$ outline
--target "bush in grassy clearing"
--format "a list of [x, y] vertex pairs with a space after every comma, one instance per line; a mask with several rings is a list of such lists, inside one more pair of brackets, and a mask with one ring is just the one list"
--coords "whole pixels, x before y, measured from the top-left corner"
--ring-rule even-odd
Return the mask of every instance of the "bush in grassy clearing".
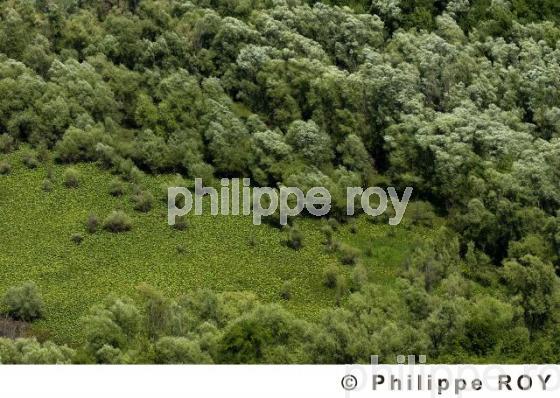
[[32, 282], [27, 282], [19, 287], [11, 287], [6, 293], [4, 297], [4, 304], [8, 309], [8, 314], [16, 320], [31, 321], [42, 317], [44, 304], [36, 285]]
[[329, 218], [328, 220], [328, 224], [332, 229], [333, 231], [337, 231], [339, 227], [340, 224], [339, 223], [337, 220], [333, 218]]
[[69, 168], [65, 170], [63, 177], [63, 181], [64, 185], [68, 188], [75, 188], [79, 187], [80, 183], [80, 174], [76, 169], [72, 168]]
[[348, 265], [355, 265], [360, 255], [360, 251], [357, 249], [351, 246], [342, 243], [338, 249], [340, 253], [340, 259], [343, 264]]
[[288, 227], [288, 237], [286, 242], [287, 246], [295, 250], [300, 250], [303, 246], [303, 234], [299, 229], [298, 227], [294, 225], [295, 226]]
[[7, 161], [4, 161], [0, 162], [0, 175], [6, 175], [10, 174], [11, 170], [11, 166]]
[[116, 233], [130, 231], [132, 228], [132, 221], [129, 216], [125, 213], [121, 211], [114, 211], [103, 221], [103, 228], [110, 232]]
[[14, 140], [11, 135], [5, 134], [1, 134], [0, 137], [0, 153], [8, 153], [12, 151], [14, 147]]
[[41, 189], [46, 192], [51, 192], [53, 189], [53, 184], [51, 180], [49, 179], [44, 179], [42, 183]]
[[358, 231], [357, 225], [355, 221], [353, 219], [350, 223], [349, 232], [352, 234], [356, 234]]
[[79, 245], [83, 242], [84, 238], [82, 234], [80, 233], [73, 233], [71, 237], [71, 241], [77, 245]]
[[36, 155], [34, 152], [28, 151], [23, 155], [22, 162], [26, 167], [30, 169], [34, 169], [38, 167], [39, 163]]
[[122, 159], [115, 165], [115, 169], [118, 174], [121, 175], [124, 180], [131, 182], [139, 182], [143, 178], [144, 174], [140, 169], [138, 169], [130, 159]]
[[321, 232], [324, 234], [325, 238], [324, 244], [328, 250], [331, 250], [332, 248], [333, 239], [334, 231], [332, 228], [329, 224], [326, 224], [321, 228]]
[[330, 266], [324, 269], [323, 276], [324, 284], [326, 287], [331, 289], [336, 287], [338, 277], [340, 276], [340, 271], [338, 267], [334, 266]]
[[94, 214], [90, 214], [86, 222], [86, 228], [87, 232], [91, 234], [95, 233], [98, 229], [100, 223], [98, 219]]
[[337, 278], [336, 282], [335, 291], [335, 295], [336, 305], [340, 307], [343, 298], [346, 293], [347, 293], [348, 289], [346, 280], [344, 276], [340, 275]]
[[359, 291], [368, 281], [368, 275], [367, 270], [364, 265], [360, 264], [353, 269], [351, 278], [352, 284], [351, 282], [351, 287], [352, 291]]
[[132, 200], [134, 204], [134, 210], [142, 212], [149, 212], [153, 205], [154, 198], [150, 191], [141, 191], [136, 193], [132, 196]]
[[292, 284], [290, 281], [285, 281], [282, 286], [280, 292], [280, 297], [285, 300], [290, 300], [292, 297], [292, 293], [293, 289]]
[[51, 153], [47, 147], [46, 145], [40, 145], [40, 146], [37, 150], [37, 160], [41, 163], [45, 164], [49, 164], [52, 159]]
[[126, 189], [126, 187], [125, 183], [118, 178], [114, 178], [110, 183], [109, 186], [109, 194], [112, 196], [117, 197], [121, 196], [125, 193]]
[[49, 164], [46, 168], [46, 179], [50, 180], [54, 182], [55, 180], [55, 176], [53, 167], [50, 165]]

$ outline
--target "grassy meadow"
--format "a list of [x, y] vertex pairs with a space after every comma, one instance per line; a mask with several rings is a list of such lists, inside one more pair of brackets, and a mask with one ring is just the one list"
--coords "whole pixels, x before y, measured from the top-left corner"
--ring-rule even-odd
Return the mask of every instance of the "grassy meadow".
[[[41, 188], [48, 171], [43, 164], [31, 170], [22, 164], [23, 151], [2, 157], [11, 164], [11, 174], [0, 176], [0, 293], [27, 280], [36, 281], [45, 301], [46, 311], [45, 318], [32, 324], [32, 332], [60, 342], [79, 344], [83, 338], [80, 320], [91, 306], [113, 293], [119, 295], [134, 295], [136, 286], [144, 281], [169, 295], [178, 296], [190, 289], [209, 288], [218, 291], [251, 291], [264, 301], [281, 301], [298, 316], [315, 320], [322, 309], [335, 305], [335, 292], [323, 286], [323, 272], [326, 266], [340, 263], [336, 256], [324, 249], [324, 237], [320, 230], [324, 220], [300, 219], [298, 224], [304, 235], [304, 247], [298, 252], [283, 245], [287, 232], [269, 225], [253, 226], [251, 216], [189, 216], [188, 228], [182, 232], [167, 226], [167, 212], [162, 187], [174, 176], [146, 176], [141, 184], [156, 196], [153, 209], [147, 213], [134, 212], [129, 185], [127, 194], [115, 198], [108, 193], [113, 175], [95, 164], [84, 163], [73, 166], [81, 173], [81, 185], [74, 189], [65, 187], [62, 182], [65, 165], [52, 165], [55, 183], [49, 193]], [[342, 224], [333, 237], [360, 250], [371, 280], [389, 286], [394, 282], [399, 266], [411, 248], [430, 231], [420, 228], [392, 227], [374, 222], [366, 217], [359, 217], [354, 227]], [[92, 212], [102, 221], [114, 209], [124, 210], [133, 220], [133, 228], [130, 232], [114, 234], [101, 230], [93, 234], [87, 234], [84, 223]], [[294, 296], [288, 301], [281, 300], [279, 293], [285, 280], [290, 281]], [[81, 233], [85, 238], [80, 245], [70, 240], [73, 233]], [[352, 267], [340, 265], [349, 274]]]

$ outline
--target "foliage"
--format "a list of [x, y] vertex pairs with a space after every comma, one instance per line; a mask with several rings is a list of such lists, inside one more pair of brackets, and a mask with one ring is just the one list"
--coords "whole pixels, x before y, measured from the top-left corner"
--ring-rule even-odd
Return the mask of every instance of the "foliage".
[[120, 179], [116, 178], [111, 181], [109, 188], [109, 194], [116, 197], [124, 195], [126, 188], [125, 183], [120, 180]]
[[86, 231], [91, 234], [96, 233], [99, 228], [100, 224], [99, 220], [95, 214], [90, 214], [86, 222]]
[[282, 286], [280, 292], [280, 297], [284, 300], [289, 300], [292, 298], [293, 292], [293, 288], [292, 283], [289, 282], [291, 281], [285, 281]]
[[108, 231], [116, 233], [130, 231], [132, 228], [132, 221], [130, 217], [125, 213], [121, 211], [114, 211], [108, 215], [103, 222], [103, 228]]
[[44, 179], [41, 185], [41, 189], [46, 192], [50, 192], [54, 189], [54, 185], [52, 181], [49, 179]]
[[83, 242], [84, 238], [84, 236], [80, 233], [75, 233], [71, 235], [71, 241], [77, 245], [79, 245]]
[[134, 205], [134, 209], [141, 212], [149, 212], [153, 205], [154, 198], [150, 191], [139, 191], [132, 196], [132, 201]]
[[75, 188], [79, 187], [80, 183], [80, 174], [77, 169], [71, 168], [67, 168], [69, 169], [66, 169], [63, 175], [63, 181], [64, 185], [68, 188]]
[[336, 287], [339, 281], [338, 276], [339, 278], [340, 273], [339, 269], [335, 266], [330, 266], [325, 269], [323, 273], [324, 284], [326, 287], [331, 288], [331, 289]]
[[76, 355], [76, 351], [64, 345], [59, 346], [49, 341], [44, 343], [40, 343], [35, 339], [31, 339], [23, 338], [14, 340], [5, 338], [0, 338], [0, 364], [26, 364], [30, 365], [47, 364], [69, 364], [73, 362]]
[[[93, 164], [83, 163], [72, 165], [81, 173], [82, 183], [79, 190], [62, 189], [58, 184], [48, 195], [40, 190], [41, 182], [50, 169], [52, 181], [61, 181], [67, 164], [40, 165], [37, 170], [29, 170], [21, 165], [22, 151], [16, 151], [5, 158], [14, 166], [11, 175], [2, 177], [3, 197], [9, 205], [6, 209], [10, 222], [0, 223], [0, 244], [3, 249], [0, 259], [0, 291], [29, 279], [46, 283], [50, 288], [42, 290], [46, 311], [45, 319], [36, 326], [38, 334], [46, 330], [54, 341], [67, 343], [74, 347], [83, 341], [84, 331], [79, 320], [91, 307], [112, 293], [132, 296], [137, 282], [144, 281], [162, 289], [165, 294], [175, 297], [203, 285], [218, 291], [252, 291], [267, 302], [282, 301], [288, 310], [308, 320], [318, 319], [322, 310], [335, 305], [335, 291], [323, 287], [322, 271], [325, 266], [338, 264], [337, 254], [324, 251], [324, 237], [320, 230], [322, 222], [307, 218], [297, 219], [297, 226], [304, 236], [304, 247], [296, 251], [286, 246], [287, 231], [264, 224], [258, 228], [253, 225], [251, 216], [213, 217], [205, 212], [200, 216], [186, 216], [187, 227], [186, 231], [173, 231], [166, 222], [166, 201], [154, 200], [152, 212], [146, 213], [135, 212], [128, 196], [114, 197], [106, 193], [115, 175]], [[364, 263], [375, 280], [390, 287], [414, 240], [432, 232], [423, 229], [399, 230], [393, 238], [386, 238], [386, 232], [391, 226], [371, 223], [365, 216], [356, 220], [359, 226], [357, 234], [349, 236], [341, 224], [333, 237], [362, 249], [373, 239], [379, 247]], [[104, 218], [116, 209], [123, 211], [133, 220], [133, 230], [120, 234], [98, 232], [89, 236], [85, 224], [90, 214], [96, 214], [102, 230]], [[172, 181], [174, 175], [156, 176], [146, 175], [141, 182], [143, 189], [159, 193], [162, 184]], [[291, 280], [293, 296], [289, 301], [280, 300], [279, 293], [285, 280]], [[69, 239], [74, 232], [83, 232], [85, 239], [79, 249]], [[246, 244], [252, 236], [256, 246], [251, 248]], [[29, 200], [37, 201], [41, 206], [29, 206]], [[342, 273], [348, 277], [352, 269], [343, 269]], [[67, 283], [57, 283], [62, 274]], [[189, 187], [192, 181], [188, 180], [182, 184]]]
[[11, 170], [11, 165], [6, 161], [1, 161], [0, 164], [0, 175], [6, 175], [10, 174]]
[[287, 246], [295, 250], [300, 250], [303, 246], [303, 234], [296, 224], [288, 227], [288, 236], [286, 242]]
[[37, 168], [39, 163], [36, 154], [33, 152], [29, 151], [27, 152], [26, 152], [22, 158], [22, 162], [27, 168], [32, 169], [33, 169]]
[[44, 309], [43, 308], [44, 306], [42, 298], [35, 283], [31, 282], [27, 282], [22, 285], [17, 287], [11, 287], [5, 294], [3, 302], [8, 309], [8, 314], [14, 318], [25, 321], [31, 321], [42, 317]]

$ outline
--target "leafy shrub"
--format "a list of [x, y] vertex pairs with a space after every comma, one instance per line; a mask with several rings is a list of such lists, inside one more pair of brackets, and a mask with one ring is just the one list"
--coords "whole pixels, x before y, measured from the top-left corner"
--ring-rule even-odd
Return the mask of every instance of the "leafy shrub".
[[101, 143], [97, 143], [95, 147], [96, 157], [100, 166], [106, 169], [116, 168], [117, 163], [123, 158], [117, 154], [116, 150], [112, 146]]
[[292, 283], [288, 281], [285, 281], [282, 286], [280, 292], [280, 297], [285, 300], [290, 300], [292, 297], [292, 292], [293, 290]]
[[374, 224], [378, 224], [384, 225], [388, 224], [390, 216], [389, 214], [390, 210], [390, 208], [389, 207], [386, 212], [379, 215], [375, 217], [368, 217], [368, 220]]
[[355, 291], [359, 291], [368, 281], [368, 275], [367, 270], [364, 265], [360, 264], [353, 269], [351, 279], [352, 277], [352, 290]]
[[71, 237], [71, 241], [77, 245], [79, 245], [83, 242], [84, 238], [82, 234], [80, 233], [73, 233]]
[[126, 191], [126, 187], [125, 183], [118, 178], [115, 178], [110, 182], [109, 187], [109, 193], [111, 196], [118, 197], [124, 195], [125, 191]]
[[200, 346], [197, 341], [184, 337], [179, 337], [165, 336], [160, 338], [155, 345], [155, 362], [159, 364], [195, 364], [212, 363], [211, 357], [206, 353], [202, 351]]
[[325, 237], [325, 242], [324, 242], [328, 249], [332, 247], [334, 231], [332, 227], [328, 224], [326, 224], [322, 226], [321, 231], [324, 235]]
[[86, 228], [87, 232], [91, 234], [95, 233], [98, 229], [100, 224], [99, 219], [94, 214], [90, 214], [86, 222]]
[[63, 181], [64, 185], [68, 188], [75, 188], [79, 187], [80, 183], [80, 175], [79, 171], [73, 168], [69, 168], [65, 170], [63, 177]]
[[297, 250], [301, 249], [303, 246], [303, 234], [299, 229], [298, 227], [294, 225], [288, 228], [288, 235], [286, 243], [288, 247], [293, 248], [291, 249]]
[[46, 145], [42, 145], [38, 148], [37, 153], [37, 157], [38, 161], [42, 163], [47, 164], [51, 161], [51, 153], [48, 149]]
[[1, 161], [0, 164], [0, 175], [8, 175], [11, 171], [11, 165], [6, 161]]
[[53, 184], [51, 180], [49, 179], [44, 179], [41, 187], [43, 191], [47, 192], [51, 192], [53, 189]]
[[132, 221], [129, 216], [125, 213], [121, 211], [114, 211], [109, 215], [107, 217], [103, 223], [103, 228], [108, 231], [115, 233], [124, 232], [128, 231], [132, 229]]
[[139, 182], [145, 174], [139, 169], [134, 164], [130, 159], [120, 159], [115, 166], [115, 169], [118, 174], [121, 175], [124, 180], [131, 182]]
[[29, 151], [24, 154], [22, 158], [22, 162], [26, 167], [30, 169], [34, 169], [38, 167], [39, 163], [36, 154], [33, 152]]
[[61, 161], [66, 162], [89, 161], [96, 160], [98, 154], [96, 148], [97, 144], [101, 142], [108, 141], [108, 136], [104, 134], [103, 128], [97, 126], [93, 127], [88, 127], [85, 131], [75, 127], [69, 127], [64, 134], [61, 140], [59, 140], [55, 148], [56, 157]]
[[335, 292], [335, 296], [336, 304], [340, 306], [342, 299], [346, 293], [348, 289], [346, 280], [343, 275], [339, 275], [336, 280]]
[[324, 285], [329, 288], [331, 289], [336, 287], [337, 281], [340, 274], [340, 271], [338, 267], [334, 266], [329, 266], [324, 270], [323, 275]]
[[16, 339], [0, 338], [0, 342], [1, 364], [26, 364], [30, 365], [47, 364], [68, 364], [72, 363], [77, 353], [65, 345], [59, 346], [49, 340], [43, 343], [38, 342], [36, 338], [20, 338]]
[[46, 175], [47, 173], [46, 179], [53, 181], [55, 180], [54, 170], [52, 166], [50, 165], [48, 165], [46, 169]]
[[228, 324], [223, 333], [218, 346], [217, 362], [224, 363], [292, 363], [298, 361], [311, 361], [307, 348], [304, 348], [304, 341], [311, 341], [309, 323], [299, 321], [296, 317], [276, 304], [277, 305], [260, 305], [246, 312], [243, 316]]
[[360, 255], [360, 251], [357, 249], [351, 246], [342, 243], [338, 249], [340, 254], [340, 259], [343, 264], [348, 265], [353, 265], [357, 262]]
[[141, 191], [136, 193], [132, 196], [132, 200], [134, 204], [134, 209], [141, 212], [148, 212], [152, 209], [154, 198], [150, 191]]
[[337, 231], [339, 227], [340, 224], [339, 223], [335, 218], [329, 218], [328, 223], [328, 224], [332, 229], [333, 231]]
[[4, 153], [4, 154], [8, 153], [12, 151], [14, 147], [14, 140], [11, 135], [5, 134], [1, 134], [0, 137], [0, 153]]
[[329, 250], [334, 252], [338, 251], [338, 249], [344, 244], [339, 241], [340, 240], [333, 239], [331, 243], [330, 247], [328, 247]]
[[396, 235], [396, 229], [393, 227], [389, 227], [387, 231], [385, 235], [387, 236], [385, 237], [394, 238]]
[[26, 321], [31, 321], [42, 317], [44, 304], [36, 285], [32, 282], [27, 282], [22, 285], [23, 286], [10, 288], [6, 293], [4, 299], [4, 304], [8, 309], [8, 314], [15, 319]]
[[418, 201], [409, 204], [407, 208], [406, 214], [409, 215], [411, 221], [413, 225], [417, 225], [429, 227], [432, 227], [436, 217], [433, 206], [429, 202]]

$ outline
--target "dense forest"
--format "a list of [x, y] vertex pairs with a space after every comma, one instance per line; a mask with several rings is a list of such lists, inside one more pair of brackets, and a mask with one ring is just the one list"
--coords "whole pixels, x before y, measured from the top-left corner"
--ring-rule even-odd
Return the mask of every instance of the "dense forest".
[[[388, 291], [364, 277], [358, 265], [351, 282], [341, 282], [335, 273], [326, 276], [326, 283], [351, 292], [337, 307], [327, 310], [317, 323], [300, 319], [278, 304], [265, 304], [249, 293], [193, 291], [180, 298], [169, 298], [144, 284], [136, 298], [112, 297], [94, 307], [84, 321], [88, 341], [76, 348], [34, 338], [0, 339], [0, 363], [338, 363], [367, 362], [373, 353], [390, 362], [396, 354], [428, 354], [429, 362], [558, 362], [560, 358], [560, 293], [558, 277], [560, 239], [560, 3], [556, 0], [373, 0], [310, 2], [298, 0], [3, 0], [0, 5], [0, 154], [26, 147], [29, 165], [50, 157], [60, 163], [95, 162], [131, 184], [148, 174], [178, 173], [187, 178], [250, 177], [256, 185], [326, 186], [333, 195], [334, 218], [325, 228], [326, 243], [336, 223], [346, 223], [346, 186], [412, 186], [419, 210], [418, 223], [436, 215], [446, 222], [404, 262], [395, 290]], [[32, 283], [7, 292], [5, 304], [12, 318], [29, 321], [41, 315], [41, 301]], [[10, 163], [0, 157], [0, 174], [10, 173]]]

